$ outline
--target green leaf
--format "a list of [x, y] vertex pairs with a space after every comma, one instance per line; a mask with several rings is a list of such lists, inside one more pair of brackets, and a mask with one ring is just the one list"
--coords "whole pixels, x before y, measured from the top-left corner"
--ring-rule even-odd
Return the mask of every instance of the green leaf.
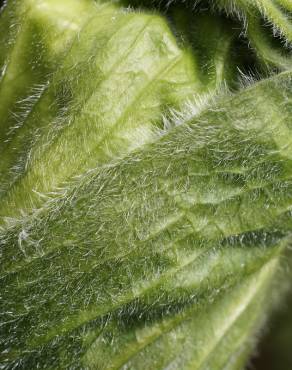
[[291, 113], [292, 75], [282, 74], [224, 99], [197, 117], [182, 124], [152, 143], [111, 165], [84, 175], [67, 192], [66, 196], [51, 201], [36, 214], [1, 232], [2, 267], [2, 342], [4, 346], [4, 362], [7, 369], [14, 366], [50, 368], [139, 369], [161, 369], [167, 366], [186, 369], [203, 369], [240, 368], [251, 346], [250, 337], [262, 323], [269, 306], [270, 283], [275, 279], [279, 258], [291, 229], [291, 177], [292, 143], [289, 125]]
[[[161, 114], [169, 106], [179, 103], [175, 93], [178, 87], [185, 98], [192, 87], [203, 89], [192, 66], [192, 61], [177, 46], [164, 21], [157, 16], [132, 14], [119, 11], [117, 7], [112, 5], [106, 6], [101, 5], [86, 14], [86, 22], [81, 33], [75, 32], [73, 41], [57, 70], [35, 96], [28, 95], [20, 105], [25, 114], [17, 116], [17, 123], [5, 120], [2, 126], [6, 139], [1, 146], [2, 151], [1, 172], [2, 181], [1, 190], [4, 204], [1, 210], [1, 215], [15, 215], [10, 203], [17, 204], [17, 209], [28, 210], [36, 206], [40, 200], [36, 194], [55, 191], [73, 176], [98, 165], [150, 139], [154, 134], [154, 128], [162, 125]], [[44, 31], [42, 35], [46, 48], [50, 41]], [[56, 23], [64, 21], [54, 13]], [[30, 52], [35, 55], [37, 48], [32, 45]], [[11, 112], [13, 107], [7, 105], [6, 113]], [[30, 199], [22, 196], [30, 190]], [[7, 89], [3, 85], [3, 94], [7, 95]], [[19, 89], [15, 86], [15, 93], [19, 95]], [[21, 32], [21, 37], [30, 33]], [[18, 113], [13, 110], [13, 117]], [[34, 80], [32, 88], [36, 89]], [[48, 162], [50, 171], [46, 170]]]
[[[63, 0], [11, 0], [1, 14], [0, 25], [0, 100], [0, 220], [1, 296], [0, 367], [4, 369], [193, 369], [242, 369], [255, 345], [257, 336], [274, 304], [271, 292], [277, 282], [283, 253], [289, 243], [292, 225], [291, 212], [292, 143], [290, 122], [292, 114], [292, 76], [290, 72], [279, 74], [233, 93], [224, 92], [224, 86], [238, 90], [240, 69], [254, 67], [253, 53], [243, 46], [238, 23], [203, 7], [196, 11], [176, 5], [163, 12], [125, 8], [125, 2]], [[280, 53], [261, 23], [261, 16], [269, 19], [281, 30], [286, 41], [290, 41], [288, 12], [292, 9], [285, 0], [276, 2], [262, 0], [254, 2], [230, 1], [215, 2], [226, 12], [250, 19], [249, 37], [256, 49], [259, 65], [271, 64], [280, 69], [290, 69], [290, 58], [287, 52]]]
[[[228, 34], [217, 17], [198, 18], [198, 24], [210, 25], [209, 37], [221, 35], [222, 49], [208, 54], [208, 66], [200, 55], [206, 50], [205, 39], [197, 41], [195, 51], [188, 44], [179, 46], [164, 16], [126, 11], [118, 5], [100, 4], [93, 8], [92, 3], [85, 12], [82, 30], [74, 26], [69, 45], [56, 61], [54, 35], [48, 34], [51, 18], [45, 12], [45, 19], [38, 14], [38, 6], [34, 5], [32, 13], [42, 26], [39, 35], [29, 29], [19, 32], [19, 36], [10, 41], [15, 47], [10, 49], [12, 54], [18, 54], [18, 44], [22, 44], [22, 38], [33, 38], [36, 42], [23, 50], [25, 60], [20, 62], [24, 70], [23, 79], [16, 78], [15, 85], [4, 80], [9, 78], [18, 62], [11, 63], [5, 71], [2, 88], [3, 96], [11, 96], [12, 102], [1, 105], [5, 113], [1, 128], [3, 137], [0, 149], [1, 156], [0, 169], [1, 178], [0, 193], [0, 218], [16, 218], [21, 212], [29, 213], [40, 206], [45, 198], [60, 192], [72, 178], [124, 155], [147, 142], [151, 141], [166, 129], [163, 118], [172, 110], [181, 108], [186, 101], [196, 96], [212, 95], [227, 81], [236, 80], [236, 72], [231, 70], [230, 53], [233, 37]], [[46, 53], [42, 58], [55, 61], [50, 73], [43, 71], [44, 62], [37, 62], [39, 45], [45, 50], [50, 50], [52, 54], [49, 59]], [[60, 17], [52, 4], [44, 1], [40, 11], [52, 6], [55, 24], [69, 22]], [[39, 65], [40, 80], [36, 81], [35, 64]], [[35, 19], [26, 19], [29, 27], [34, 26]], [[68, 7], [73, 6], [77, 0], [68, 0]], [[60, 46], [63, 39], [58, 37], [57, 42]], [[10, 13], [4, 13], [4, 20]]]
[[1, 15], [0, 28], [1, 37], [0, 42], [1, 55], [0, 60], [0, 97], [1, 101], [0, 112], [1, 117], [0, 128], [0, 142], [10, 140], [13, 135], [23, 124], [34, 104], [42, 94], [49, 82], [52, 73], [59, 65], [75, 37], [89, 19], [91, 12], [96, 8], [90, 0], [86, 0], [81, 3], [76, 0], [67, 0], [68, 10], [65, 4], [55, 0], [49, 1], [21, 0], [9, 1]]

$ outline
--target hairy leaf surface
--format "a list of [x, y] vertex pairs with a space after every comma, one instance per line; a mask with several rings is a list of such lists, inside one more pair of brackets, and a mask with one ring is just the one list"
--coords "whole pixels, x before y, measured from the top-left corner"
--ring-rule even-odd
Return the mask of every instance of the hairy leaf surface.
[[[258, 335], [273, 305], [282, 257], [291, 240], [292, 178], [292, 84], [290, 44], [292, 40], [291, 5], [287, 0], [223, 1], [193, 2], [153, 2], [149, 5], [141, 1], [9, 0], [0, 15], [0, 255], [0, 369], [129, 369], [232, 370], [243, 369], [254, 347]], [[245, 71], [254, 71], [258, 68], [260, 81], [244, 86], [239, 82]]]
[[78, 180], [65, 197], [51, 201], [37, 215], [1, 232], [3, 304], [3, 321], [2, 342], [7, 351], [6, 366], [32, 364], [47, 368], [81, 367], [88, 368], [143, 368], [160, 369], [170, 366], [187, 369], [220, 369], [224, 366], [234, 367], [248, 351], [250, 333], [255, 331], [261, 321], [268, 283], [274, 278], [278, 260], [291, 226], [291, 139], [289, 121], [292, 108], [291, 75], [283, 74], [223, 100], [197, 117], [175, 128], [154, 143], [106, 168], [94, 171]]

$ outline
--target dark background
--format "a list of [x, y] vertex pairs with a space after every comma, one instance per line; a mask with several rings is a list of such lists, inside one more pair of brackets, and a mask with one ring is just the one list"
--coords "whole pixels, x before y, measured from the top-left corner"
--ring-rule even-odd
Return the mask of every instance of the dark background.
[[292, 293], [286, 302], [283, 305], [275, 315], [271, 322], [267, 324], [267, 328], [264, 329], [266, 333], [261, 340], [257, 350], [249, 368], [251, 370], [292, 370]]

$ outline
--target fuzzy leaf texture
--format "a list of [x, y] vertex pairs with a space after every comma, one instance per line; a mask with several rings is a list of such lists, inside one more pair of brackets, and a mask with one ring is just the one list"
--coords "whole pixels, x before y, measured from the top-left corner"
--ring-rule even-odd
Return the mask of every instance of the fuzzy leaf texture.
[[[154, 5], [156, 11], [128, 1], [56, 0], [10, 0], [0, 16], [0, 255], [1, 261], [0, 282], [0, 369], [157, 369], [235, 370], [244, 368], [273, 304], [273, 293], [292, 228], [292, 140], [291, 131], [292, 103], [292, 77], [289, 47], [291, 32], [279, 20], [283, 16], [288, 26], [291, 7], [288, 1], [211, 1], [208, 9], [178, 4]], [[270, 76], [247, 87], [242, 86], [240, 79], [248, 63]], [[282, 48], [261, 23], [268, 17], [288, 44]], [[246, 42], [240, 36], [247, 25]], [[273, 8], [280, 10], [279, 17], [274, 16]]]

